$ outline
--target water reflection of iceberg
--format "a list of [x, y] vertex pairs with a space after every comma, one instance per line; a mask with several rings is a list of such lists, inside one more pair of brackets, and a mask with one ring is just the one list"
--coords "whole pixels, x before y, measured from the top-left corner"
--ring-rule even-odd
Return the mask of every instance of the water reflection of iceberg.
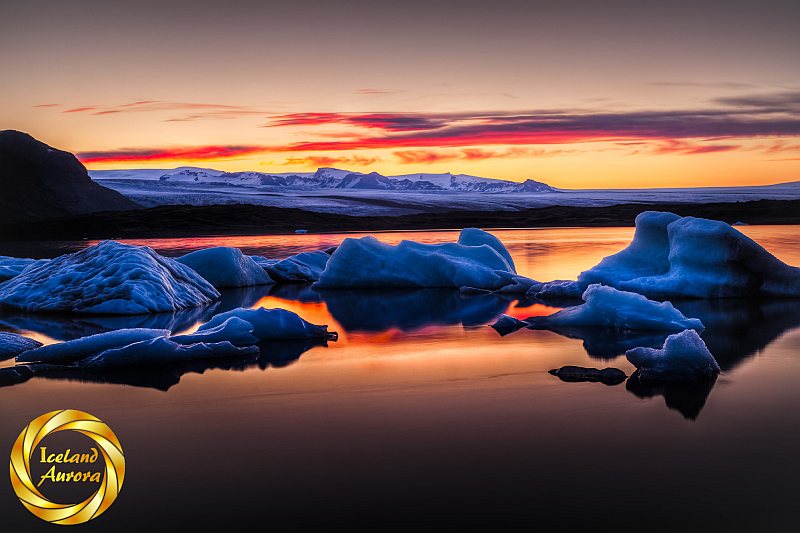
[[626, 389], [633, 394], [640, 398], [651, 398], [657, 396], [663, 396], [667, 407], [679, 411], [686, 419], [695, 420], [705, 405], [708, 396], [715, 385], [716, 379], [694, 382], [668, 382], [655, 384], [642, 382], [638, 378], [636, 373], [626, 381]]
[[393, 290], [336, 290], [320, 291], [321, 298], [327, 306], [330, 313], [346, 331], [380, 332], [395, 328], [405, 331], [409, 331], [432, 325], [443, 325], [462, 324], [466, 326], [482, 325], [493, 320], [508, 308], [510, 301], [499, 296], [490, 294], [466, 297], [451, 289], [397, 289]]
[[227, 289], [221, 292], [221, 298], [207, 306], [186, 309], [172, 313], [160, 313], [144, 315], [101, 315], [27, 314], [4, 311], [0, 312], [0, 324], [16, 330], [25, 330], [43, 334], [51, 338], [65, 341], [114, 330], [128, 328], [168, 329], [174, 332], [184, 331], [198, 323], [206, 322], [216, 314], [240, 307], [250, 307], [269, 292], [269, 287], [257, 286], [234, 289]]
[[75, 381], [90, 383], [119, 384], [150, 388], [165, 391], [180, 382], [181, 377], [188, 373], [202, 374], [206, 371], [214, 369], [233, 371], [241, 371], [257, 368], [263, 369], [285, 367], [299, 359], [302, 354], [314, 347], [327, 345], [325, 340], [317, 339], [271, 342], [259, 344], [260, 354], [242, 357], [201, 360], [148, 368], [105, 369], [97, 371], [71, 366], [39, 364], [23, 365], [0, 369], [0, 387], [20, 384], [34, 378]]

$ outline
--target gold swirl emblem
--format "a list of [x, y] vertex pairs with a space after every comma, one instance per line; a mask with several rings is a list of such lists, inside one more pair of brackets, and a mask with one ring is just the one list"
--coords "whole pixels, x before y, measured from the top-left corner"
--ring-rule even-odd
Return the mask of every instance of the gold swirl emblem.
[[[104, 423], [90, 414], [76, 410], [68, 409], [49, 412], [40, 416], [23, 429], [12, 448], [10, 464], [10, 474], [14, 491], [24, 506], [32, 513], [42, 519], [55, 524], [72, 525], [86, 522], [102, 514], [116, 499], [122, 486], [125, 473], [125, 462], [121, 445], [113, 431]], [[38, 489], [31, 478], [31, 459], [34, 451], [43, 438], [50, 434], [68, 430], [80, 433], [90, 438], [96, 443], [105, 462], [105, 467], [99, 487], [90, 497], [80, 503], [66, 504], [51, 502]]]

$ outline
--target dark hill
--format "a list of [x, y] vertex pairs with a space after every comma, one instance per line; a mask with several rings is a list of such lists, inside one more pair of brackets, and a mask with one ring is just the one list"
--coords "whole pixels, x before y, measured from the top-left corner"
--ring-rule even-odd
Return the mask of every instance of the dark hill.
[[0, 220], [1, 224], [33, 222], [101, 211], [138, 209], [138, 205], [116, 192], [99, 185], [92, 181], [85, 168], [72, 153], [55, 149], [25, 133], [12, 130], [0, 131]]

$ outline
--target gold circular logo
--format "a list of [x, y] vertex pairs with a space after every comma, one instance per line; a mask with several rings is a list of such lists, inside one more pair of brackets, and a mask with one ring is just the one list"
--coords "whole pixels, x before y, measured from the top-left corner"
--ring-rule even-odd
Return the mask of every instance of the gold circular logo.
[[[10, 464], [10, 474], [14, 491], [24, 506], [37, 517], [55, 524], [72, 525], [86, 522], [102, 514], [116, 499], [123, 483], [125, 472], [125, 462], [121, 445], [113, 431], [96, 417], [81, 411], [68, 409], [49, 412], [40, 416], [23, 429], [12, 448]], [[31, 478], [31, 462], [39, 444], [47, 435], [62, 431], [72, 431], [85, 435], [97, 444], [92, 453], [53, 453], [48, 455], [45, 447], [40, 447], [37, 456], [44, 463], [54, 464], [38, 485]], [[52, 502], [41, 493], [38, 487], [48, 477], [54, 481], [99, 482], [99, 486], [93, 494], [80, 503], [66, 504]], [[105, 462], [103, 473], [79, 472], [56, 472], [56, 466], [65, 465], [69, 467], [82, 463], [92, 463], [98, 459], [97, 449]]]

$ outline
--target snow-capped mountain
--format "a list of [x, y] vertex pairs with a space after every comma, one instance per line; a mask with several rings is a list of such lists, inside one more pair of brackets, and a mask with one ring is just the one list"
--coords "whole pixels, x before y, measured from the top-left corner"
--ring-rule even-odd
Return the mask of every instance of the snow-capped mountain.
[[204, 168], [188, 167], [182, 167], [163, 171], [157, 177], [153, 170], [143, 170], [139, 176], [134, 170], [116, 171], [92, 171], [91, 175], [96, 179], [136, 179], [157, 180], [167, 183], [213, 185], [229, 185], [259, 187], [276, 187], [305, 190], [318, 189], [344, 189], [473, 192], [508, 193], [524, 192], [529, 193], [551, 193], [556, 191], [549, 185], [529, 179], [522, 183], [518, 182], [460, 174], [442, 173], [422, 173], [391, 176], [385, 176], [376, 172], [364, 173], [327, 167], [319, 168], [315, 173], [267, 173], [251, 171], [241, 172], [227, 172]]

